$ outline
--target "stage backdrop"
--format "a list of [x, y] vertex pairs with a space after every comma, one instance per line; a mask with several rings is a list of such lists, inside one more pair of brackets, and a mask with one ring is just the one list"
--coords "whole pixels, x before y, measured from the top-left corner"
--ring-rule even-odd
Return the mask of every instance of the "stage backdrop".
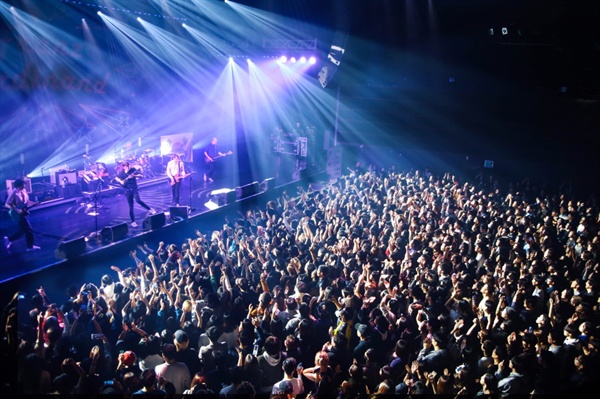
[[181, 133], [163, 136], [161, 136], [160, 147], [161, 155], [165, 156], [174, 154], [175, 153], [179, 154], [182, 161], [187, 162], [193, 162], [193, 158], [192, 143], [193, 133]]

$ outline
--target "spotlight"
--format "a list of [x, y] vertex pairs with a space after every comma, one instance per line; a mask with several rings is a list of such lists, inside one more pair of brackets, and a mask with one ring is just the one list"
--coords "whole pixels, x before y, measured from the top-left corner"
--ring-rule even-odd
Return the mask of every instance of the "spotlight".
[[293, 57], [289, 60], [293, 63], [297, 63], [295, 62], [297, 61], [295, 57]]
[[233, 61], [233, 57], [230, 56], [229, 58], [229, 62], [232, 63]]
[[184, 23], [182, 23], [182, 27], [186, 27], [188, 26]]
[[311, 64], [315, 64], [316, 62], [316, 58], [313, 56], [311, 56], [309, 60], [310, 65]]
[[101, 11], [98, 11], [97, 14], [99, 15], [103, 15]]
[[306, 61], [306, 57], [302, 56], [300, 59], [300, 63], [304, 64], [305, 62], [306, 64], [307, 59]]
[[508, 33], [508, 29], [505, 27], [503, 27], [501, 31], [502, 33], [502, 35], [507, 35]]
[[249, 64], [253, 63], [252, 62], [250, 58], [247, 58], [247, 63]]
[[142, 22], [142, 21], [141, 17], [137, 17], [137, 21]]
[[287, 57], [284, 55], [280, 57], [278, 61], [283, 64], [287, 62]]

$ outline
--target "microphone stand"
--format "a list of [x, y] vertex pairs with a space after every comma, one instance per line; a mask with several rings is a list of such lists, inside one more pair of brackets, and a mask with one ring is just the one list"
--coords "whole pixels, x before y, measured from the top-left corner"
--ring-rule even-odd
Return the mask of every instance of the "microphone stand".
[[197, 209], [193, 208], [192, 200], [192, 196], [193, 178], [193, 174], [191, 170], [190, 169], [189, 182], [189, 201], [190, 211], [194, 211]]
[[102, 187], [102, 183], [103, 183], [101, 179], [99, 179], [100, 181], [96, 188], [96, 190], [94, 194], [94, 200], [95, 228], [95, 232], [97, 244], [99, 244], [100, 240], [98, 228], [98, 198]]

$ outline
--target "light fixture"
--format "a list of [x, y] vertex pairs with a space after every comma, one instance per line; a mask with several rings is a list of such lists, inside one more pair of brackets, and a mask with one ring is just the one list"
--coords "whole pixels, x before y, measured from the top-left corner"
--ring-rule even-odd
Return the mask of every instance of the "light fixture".
[[283, 55], [279, 58], [279, 62], [282, 63], [286, 63], [288, 59], [287, 60], [287, 56]]
[[300, 63], [304, 64], [305, 62], [306, 64], [307, 59], [306, 61], [306, 57], [302, 56], [300, 59]]
[[506, 27], [502, 27], [502, 31], [501, 29], [502, 35], [507, 35], [508, 33], [508, 29]]
[[309, 59], [309, 63], [311, 64], [315, 64], [316, 62], [316, 57], [312, 56]]
[[297, 61], [295, 57], [291, 57], [290, 60], [292, 63], [296, 63], [296, 61]]

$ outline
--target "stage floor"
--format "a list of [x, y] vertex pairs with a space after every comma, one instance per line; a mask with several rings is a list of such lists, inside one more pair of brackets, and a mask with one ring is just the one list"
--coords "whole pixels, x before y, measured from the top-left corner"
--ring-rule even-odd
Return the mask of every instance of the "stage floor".
[[[38, 207], [31, 210], [30, 222], [35, 232], [35, 244], [42, 249], [34, 252], [27, 252], [24, 236], [13, 243], [9, 252], [0, 247], [0, 256], [2, 267], [0, 267], [0, 283], [53, 265], [62, 261], [55, 252], [61, 242], [84, 237], [88, 238], [87, 245], [89, 252], [101, 246], [95, 236], [105, 227], [128, 223], [128, 237], [133, 237], [143, 232], [143, 221], [150, 213], [138, 204], [134, 202], [134, 210], [137, 227], [131, 227], [127, 202], [122, 189], [109, 189], [100, 193], [97, 203], [86, 195], [69, 199], [59, 199], [41, 203]], [[191, 216], [210, 211], [205, 205], [211, 198], [210, 193], [215, 190], [234, 187], [225, 187], [217, 182], [210, 184], [204, 182], [201, 174], [194, 174], [192, 180], [186, 179], [182, 184], [180, 192], [180, 206], [189, 206]], [[141, 200], [159, 212], [167, 212], [166, 217], [169, 224], [169, 212], [171, 205], [171, 187], [168, 183], [168, 178], [164, 175], [138, 181]], [[0, 212], [0, 237], [11, 235], [17, 227], [5, 211]]]

